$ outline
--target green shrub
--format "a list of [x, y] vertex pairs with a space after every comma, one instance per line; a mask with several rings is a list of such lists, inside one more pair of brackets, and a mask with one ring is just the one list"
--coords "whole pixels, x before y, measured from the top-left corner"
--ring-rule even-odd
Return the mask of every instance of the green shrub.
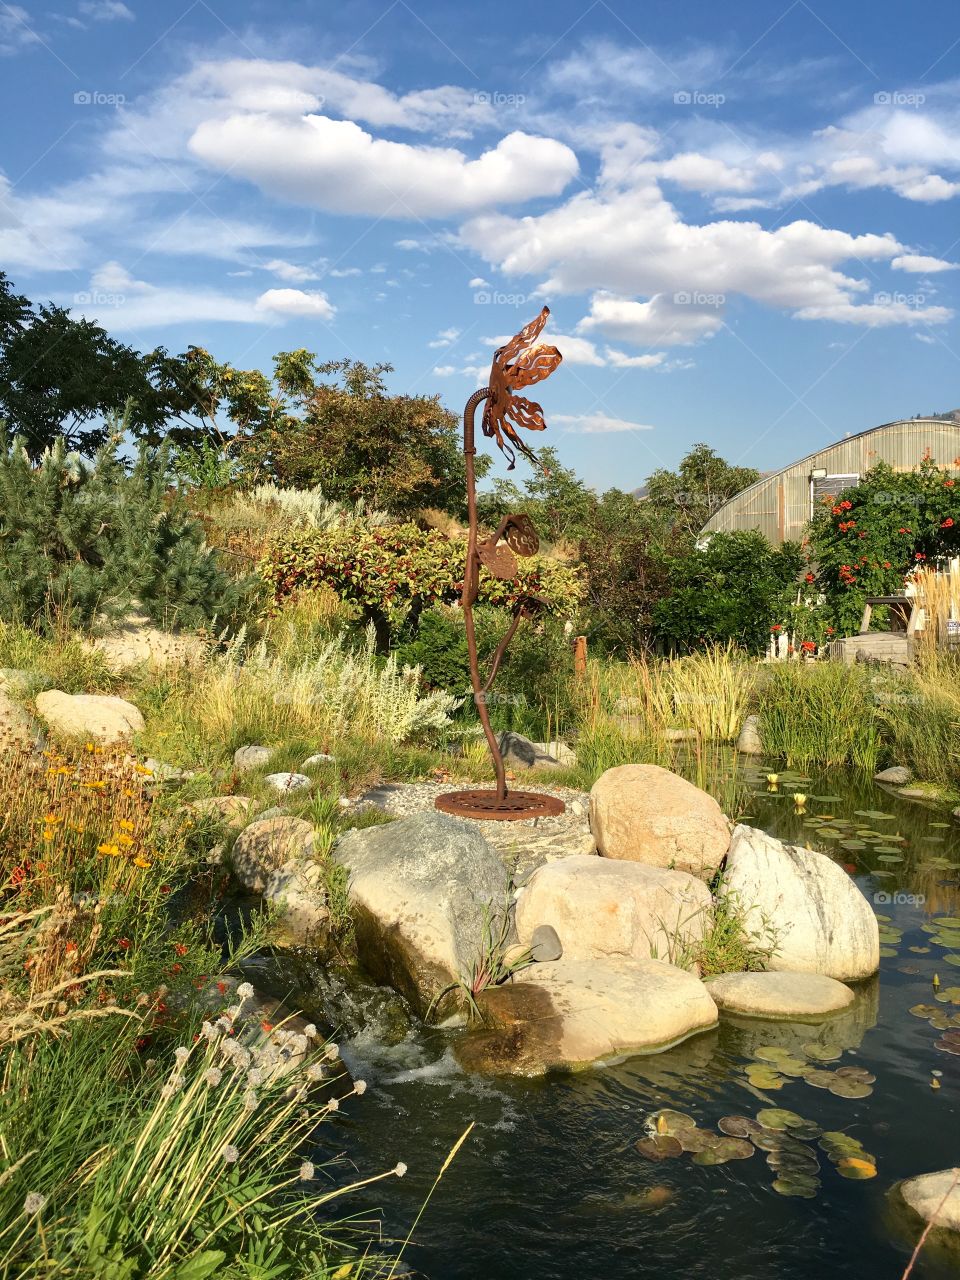
[[[538, 737], [567, 724], [572, 715], [571, 686], [573, 652], [561, 622], [549, 616], [539, 623], [522, 622], [505, 653], [488, 697], [491, 719], [498, 728], [526, 731]], [[463, 715], [473, 716], [473, 707], [463, 613], [459, 608], [437, 605], [422, 614], [416, 635], [405, 639], [395, 650], [401, 664], [419, 667], [427, 687], [442, 689], [464, 698]], [[474, 610], [481, 678], [488, 672], [495, 651], [511, 619], [505, 610], [487, 605]]]
[[784, 758], [789, 766], [803, 768], [848, 765], [871, 771], [876, 767], [881, 748], [875, 696], [870, 672], [864, 668], [829, 662], [807, 663], [788, 662], [769, 667], [767, 679], [761, 683], [758, 695], [761, 737], [767, 753]]
[[61, 442], [32, 462], [21, 440], [0, 439], [0, 619], [47, 625], [90, 626], [96, 618], [114, 619], [136, 608], [159, 624], [195, 628], [216, 618], [222, 627], [235, 623], [259, 595], [253, 579], [236, 580], [224, 570], [217, 555], [206, 546], [201, 528], [177, 495], [167, 490], [166, 454], [142, 449], [129, 471], [112, 446], [104, 448], [91, 464], [68, 452]]
[[[379, 526], [360, 518], [338, 527], [289, 532], [277, 539], [260, 566], [278, 601], [300, 590], [329, 586], [345, 601], [359, 606], [376, 628], [379, 647], [386, 649], [405, 623], [415, 628], [420, 614], [435, 603], [454, 603], [461, 595], [466, 556], [466, 541], [452, 538], [435, 528], [423, 529], [412, 523]], [[530, 595], [546, 598], [557, 613], [566, 617], [577, 608], [582, 590], [577, 566], [537, 555], [521, 561], [517, 578], [503, 581], [482, 570], [480, 576], [480, 602], [509, 607]]]

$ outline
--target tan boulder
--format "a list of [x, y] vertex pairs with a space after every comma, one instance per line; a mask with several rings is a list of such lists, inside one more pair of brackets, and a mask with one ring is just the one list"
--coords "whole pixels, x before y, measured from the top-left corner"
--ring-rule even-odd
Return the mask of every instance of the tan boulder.
[[60, 690], [50, 690], [38, 694], [35, 701], [38, 713], [53, 732], [65, 737], [81, 738], [105, 745], [129, 738], [145, 728], [143, 716], [135, 705], [121, 698], [107, 695], [83, 694], [72, 695]]
[[101, 653], [109, 670], [118, 673], [133, 667], [144, 666], [157, 670], [162, 670], [172, 666], [196, 665], [203, 660], [205, 649], [203, 641], [195, 635], [165, 631], [152, 625], [144, 615], [132, 615], [119, 626], [89, 643], [89, 647]]
[[960, 1168], [952, 1168], [917, 1176], [901, 1183], [899, 1189], [904, 1201], [927, 1223], [946, 1230], [960, 1232]]
[[186, 812], [202, 818], [212, 817], [231, 829], [244, 829], [253, 801], [248, 796], [229, 795], [203, 798], [193, 802], [187, 808]]
[[522, 971], [519, 981], [507, 983], [484, 992], [481, 1005], [491, 1029], [464, 1037], [455, 1048], [460, 1062], [470, 1069], [534, 1076], [555, 1069], [586, 1067], [598, 1061], [662, 1051], [696, 1033], [717, 1026], [717, 1008], [702, 981], [689, 973], [658, 960], [615, 959], [586, 961], [570, 960], [566, 955], [552, 964], [534, 965]]
[[689, 872], [706, 880], [713, 877], [729, 845], [730, 828], [716, 800], [673, 772], [651, 764], [630, 764], [607, 769], [595, 783], [590, 793], [590, 824], [601, 856]]
[[314, 846], [314, 827], [306, 820], [285, 816], [279, 816], [253, 822], [242, 831], [235, 841], [230, 857], [233, 872], [246, 889], [254, 893], [264, 893], [273, 875], [293, 864], [310, 856]]
[[706, 884], [690, 874], [632, 862], [622, 862], [578, 854], [541, 866], [517, 895], [516, 926], [520, 942], [528, 945], [537, 926], [549, 925], [557, 932], [565, 958], [583, 960], [622, 957], [665, 960], [680, 964], [709, 929], [712, 917], [712, 899]]
[[35, 746], [40, 736], [39, 730], [23, 707], [0, 688], [0, 751], [12, 749], [29, 749]]
[[825, 1015], [839, 1012], [854, 1004], [856, 994], [846, 985], [824, 974], [769, 971], [729, 973], [705, 980], [708, 990], [721, 1011], [755, 1017], [777, 1019], [821, 1020]]

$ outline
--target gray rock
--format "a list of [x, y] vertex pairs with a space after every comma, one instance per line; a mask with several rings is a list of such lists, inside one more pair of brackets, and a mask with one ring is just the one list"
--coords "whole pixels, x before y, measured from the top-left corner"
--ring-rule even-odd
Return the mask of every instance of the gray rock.
[[144, 762], [144, 768], [149, 769], [154, 781], [164, 783], [172, 783], [181, 782], [192, 776], [191, 772], [158, 760], [152, 757], [147, 757]]
[[550, 742], [536, 742], [532, 744], [541, 755], [548, 757], [565, 767], [574, 767], [577, 762], [577, 756], [575, 751], [566, 741], [556, 739]]
[[311, 786], [311, 779], [302, 773], [290, 772], [279, 772], [266, 775], [263, 781], [273, 789], [281, 793], [287, 793], [302, 790]]
[[905, 766], [891, 766], [875, 774], [873, 780], [878, 783], [899, 786], [905, 786], [912, 782], [914, 776], [912, 770]]
[[237, 749], [234, 754], [233, 761], [235, 769], [242, 772], [250, 771], [265, 766], [273, 754], [271, 750], [263, 746], [257, 745], [246, 745]]
[[719, 894], [743, 920], [744, 926], [761, 948], [775, 943], [765, 967], [772, 970], [825, 974], [842, 982], [867, 978], [879, 968], [879, 928], [874, 911], [854, 881], [828, 855], [785, 844], [753, 828], [739, 824], [733, 832]]
[[541, 749], [540, 745], [521, 735], [507, 730], [500, 736], [499, 745], [505, 764], [513, 768], [528, 769], [535, 767], [561, 767], [561, 762]]
[[755, 715], [748, 715], [745, 719], [735, 748], [742, 754], [755, 755], [763, 755], [763, 748], [759, 730], [759, 717]]
[[257, 821], [263, 821], [275, 818], [289, 816], [289, 811], [280, 806], [272, 806], [263, 810], [257, 814]]
[[323, 868], [311, 858], [298, 858], [284, 864], [268, 878], [263, 893], [264, 901], [280, 911], [282, 942], [300, 946], [316, 944], [327, 930], [329, 919]]
[[549, 925], [541, 925], [533, 930], [529, 943], [529, 947], [533, 960], [538, 963], [554, 962], [560, 959], [564, 953], [561, 941], [555, 929]]
[[314, 768], [326, 763], [330, 763], [335, 762], [335, 757], [327, 753], [315, 753], [306, 758], [301, 765], [301, 769]]
[[235, 876], [249, 891], [263, 894], [271, 876], [290, 863], [302, 860], [312, 854], [314, 843], [314, 830], [311, 824], [301, 819], [283, 816], [257, 820], [244, 829], [236, 839], [231, 856], [231, 863]]
[[503, 912], [508, 879], [499, 857], [470, 822], [434, 811], [397, 820], [388, 825], [350, 831], [341, 838], [334, 852], [335, 861], [349, 869], [348, 894], [354, 917], [359, 959], [372, 976], [403, 993], [422, 1014], [446, 985], [468, 975], [481, 949], [485, 914]]
[[698, 735], [697, 730], [690, 728], [666, 728], [664, 731], [664, 737], [666, 741], [680, 742], [683, 741], [692, 741], [697, 739]]

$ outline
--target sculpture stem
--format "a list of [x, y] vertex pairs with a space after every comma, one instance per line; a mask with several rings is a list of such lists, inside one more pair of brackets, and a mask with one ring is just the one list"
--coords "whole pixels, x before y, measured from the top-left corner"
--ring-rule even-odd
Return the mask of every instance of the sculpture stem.
[[462, 597], [472, 691], [477, 711], [495, 767], [497, 798], [503, 802], [507, 794], [504, 763], [497, 739], [491, 726], [486, 703], [486, 691], [490, 686], [482, 684], [479, 670], [473, 606], [477, 598], [479, 578], [478, 531], [475, 467], [475, 410], [490, 393], [489, 387], [477, 391], [468, 399], [464, 412], [464, 449], [466, 472], [468, 523], [468, 541]]

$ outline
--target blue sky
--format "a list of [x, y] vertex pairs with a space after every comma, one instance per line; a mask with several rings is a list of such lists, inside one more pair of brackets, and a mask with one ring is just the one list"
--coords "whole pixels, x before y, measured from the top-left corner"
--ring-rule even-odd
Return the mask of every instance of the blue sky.
[[703, 439], [740, 464], [774, 468], [848, 433], [899, 417], [960, 406], [960, 334], [956, 318], [960, 240], [960, 9], [953, 0], [922, 5], [691, 0], [637, 4], [355, 1], [334, 5], [295, 0], [76, 0], [0, 3], [0, 266], [30, 297], [57, 299], [140, 347], [206, 345], [218, 358], [267, 369], [273, 352], [305, 346], [323, 357], [391, 362], [395, 391], [438, 393], [454, 409], [485, 379], [493, 346], [547, 304], [564, 364], [541, 389], [550, 442], [591, 485], [632, 487]]

